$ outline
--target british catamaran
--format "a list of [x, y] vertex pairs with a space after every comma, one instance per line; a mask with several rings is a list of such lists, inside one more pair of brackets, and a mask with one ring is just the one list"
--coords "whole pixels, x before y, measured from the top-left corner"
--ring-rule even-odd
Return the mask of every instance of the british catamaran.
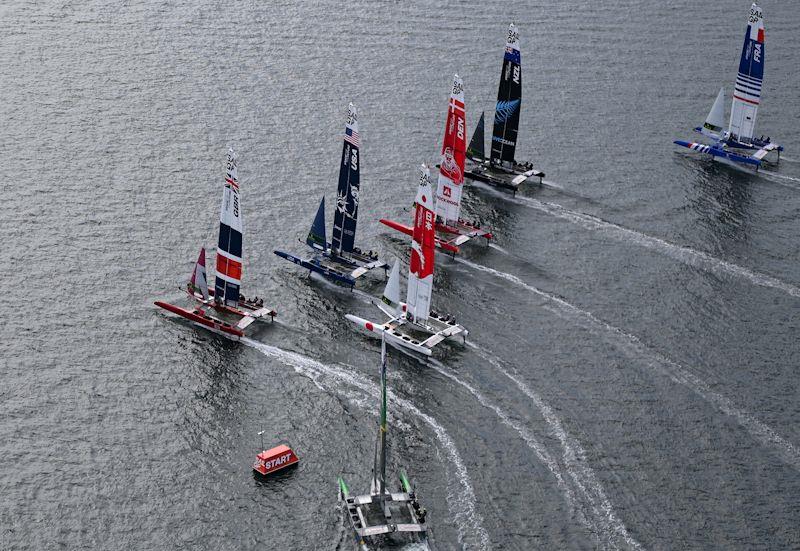
[[783, 146], [771, 141], [769, 136], [755, 137], [755, 127], [757, 112], [760, 102], [765, 63], [765, 32], [762, 9], [754, 2], [751, 7], [734, 90], [728, 127], [724, 130], [724, 89], [721, 88], [702, 127], [698, 127], [693, 130], [715, 141], [712, 145], [676, 139], [675, 144], [710, 156], [715, 160], [725, 163], [743, 166], [757, 170], [770, 152], [776, 152], [778, 162]]
[[387, 407], [386, 345], [384, 340], [381, 350], [381, 395], [380, 422], [373, 466], [373, 475], [369, 494], [352, 496], [343, 478], [338, 477], [339, 497], [352, 528], [359, 551], [399, 546], [412, 543], [427, 543], [426, 510], [419, 504], [416, 494], [405, 473], [401, 471], [399, 475], [400, 491], [395, 493], [388, 491], [386, 481], [386, 463], [388, 426]]
[[[205, 248], [201, 248], [200, 253], [186, 288], [187, 294], [199, 304], [192, 311], [163, 301], [156, 301], [155, 305], [189, 320], [199, 326], [237, 341], [244, 335], [244, 330], [255, 321], [274, 317], [277, 313], [270, 308], [263, 306], [263, 300], [255, 297], [248, 299], [240, 292], [243, 255], [242, 249], [243, 233], [242, 206], [235, 152], [230, 148], [226, 162], [226, 175], [223, 187], [222, 207], [220, 213], [219, 236], [216, 257], [216, 274], [214, 288], [209, 288], [207, 281], [205, 256]], [[210, 315], [209, 309], [214, 309], [217, 313], [238, 319], [234, 322]]]
[[428, 166], [421, 165], [419, 183], [415, 204], [415, 213], [411, 247], [411, 256], [408, 279], [407, 303], [400, 302], [399, 260], [394, 264], [382, 298], [382, 303], [375, 304], [391, 319], [384, 323], [377, 323], [349, 314], [345, 315], [347, 319], [373, 333], [381, 334], [391, 344], [427, 356], [431, 356], [433, 347], [448, 338], [460, 335], [465, 339], [469, 331], [456, 322], [453, 316], [435, 312], [430, 309], [432, 294], [435, 257], [435, 240], [433, 199]]
[[484, 114], [482, 113], [468, 149], [468, 157], [474, 163], [466, 173], [466, 177], [516, 192], [520, 185], [530, 177], [538, 177], [540, 183], [546, 174], [533, 168], [530, 162], [520, 163], [515, 160], [515, 152], [517, 143], [522, 96], [520, 43], [518, 30], [513, 23], [509, 26], [496, 104], [490, 154], [489, 158], [485, 158], [484, 139]]
[[[466, 145], [464, 89], [463, 80], [455, 74], [449, 102], [439, 168], [438, 183], [436, 192], [435, 211], [436, 216], [435, 229], [439, 233], [436, 237], [436, 246], [454, 255], [460, 251], [459, 246], [476, 237], [482, 237], [488, 241], [493, 237], [491, 231], [481, 227], [478, 222], [466, 220], [460, 217], [465, 168]], [[391, 220], [381, 219], [380, 222], [407, 235], [412, 235], [415, 228]]]
[[339, 174], [336, 208], [334, 218], [331, 243], [327, 241], [325, 227], [325, 200], [323, 196], [306, 241], [307, 245], [317, 254], [309, 258], [302, 258], [280, 250], [274, 250], [275, 254], [298, 265], [335, 282], [353, 287], [359, 277], [376, 268], [383, 268], [385, 273], [387, 266], [385, 262], [379, 260], [376, 252], [364, 251], [354, 246], [359, 204], [360, 178], [360, 143], [356, 108], [350, 103], [348, 109]]

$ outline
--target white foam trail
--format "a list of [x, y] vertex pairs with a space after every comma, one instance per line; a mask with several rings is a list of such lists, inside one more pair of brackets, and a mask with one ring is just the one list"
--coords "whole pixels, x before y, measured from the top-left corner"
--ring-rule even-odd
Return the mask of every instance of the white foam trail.
[[707, 383], [676, 362], [645, 345], [639, 338], [620, 329], [571, 304], [560, 297], [547, 293], [525, 283], [516, 276], [495, 270], [457, 257], [456, 261], [463, 263], [477, 270], [486, 272], [516, 284], [556, 305], [551, 311], [560, 316], [566, 316], [584, 323], [588, 322], [587, 328], [600, 328], [616, 337], [625, 349], [632, 351], [640, 356], [647, 356], [656, 362], [647, 363], [657, 368], [674, 382], [682, 385], [691, 390], [707, 401], [715, 405], [724, 413], [736, 419], [753, 437], [764, 445], [778, 452], [785, 462], [800, 471], [800, 451], [791, 443], [780, 436], [771, 428], [748, 413], [736, 407], [731, 400], [711, 389]]
[[559, 184], [559, 183], [548, 180], [542, 180], [542, 185], [552, 188], [560, 190], [564, 190], [565, 189], [563, 185]]
[[789, 182], [800, 183], [800, 178], [793, 177], [776, 173], [771, 171], [761, 170], [756, 174], [772, 182], [794, 190], [800, 190], [800, 186], [789, 183]]
[[489, 242], [489, 247], [502, 253], [508, 255], [510, 255], [509, 251], [502, 247], [494, 243]]
[[[448, 483], [448, 502], [460, 509], [453, 514], [460, 544], [465, 548], [474, 546], [480, 549], [487, 549], [491, 547], [488, 534], [483, 527], [483, 520], [476, 508], [476, 499], [468, 472], [452, 439], [442, 426], [432, 417], [422, 412], [412, 403], [391, 393], [390, 400], [402, 409], [423, 420], [433, 431], [455, 468], [457, 475], [455, 482], [460, 486], [457, 497]], [[244, 337], [240, 342], [256, 349], [268, 356], [276, 358], [293, 367], [296, 372], [310, 378], [318, 387], [323, 388], [319, 380], [323, 374], [337, 379], [361, 390], [377, 398], [380, 393], [378, 386], [370, 381], [356, 377], [353, 373], [328, 364], [324, 364], [306, 356], [252, 340]]]
[[787, 157], [782, 155], [780, 158], [781, 161], [787, 161], [791, 163], [800, 163], [800, 159], [798, 159]]
[[580, 442], [566, 432], [561, 421], [552, 409], [542, 398], [515, 375], [504, 368], [498, 359], [469, 340], [466, 344], [472, 348], [484, 359], [515, 384], [535, 405], [560, 443], [563, 450], [562, 457], [568, 473], [589, 503], [595, 515], [599, 517], [599, 532], [608, 537], [611, 543], [621, 538], [630, 548], [641, 549], [640, 545], [628, 532], [626, 527], [614, 512], [612, 506], [594, 472], [588, 464], [586, 458], [586, 453]]
[[560, 205], [526, 197], [497, 194], [510, 201], [539, 210], [551, 215], [574, 223], [590, 230], [601, 230], [616, 238], [634, 243], [664, 253], [675, 260], [716, 274], [741, 277], [756, 285], [780, 290], [792, 296], [800, 298], [800, 288], [769, 275], [756, 272], [689, 247], [677, 245], [661, 239], [612, 223], [591, 215], [570, 210]]

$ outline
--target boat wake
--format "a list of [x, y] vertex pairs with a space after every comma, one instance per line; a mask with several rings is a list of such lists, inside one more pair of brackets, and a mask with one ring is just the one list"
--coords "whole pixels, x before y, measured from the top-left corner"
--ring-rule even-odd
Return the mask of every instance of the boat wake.
[[508, 200], [546, 213], [559, 218], [567, 220], [589, 230], [601, 230], [620, 240], [634, 243], [657, 251], [686, 264], [719, 275], [744, 278], [753, 284], [782, 291], [794, 297], [800, 298], [800, 288], [769, 275], [756, 272], [689, 247], [675, 244], [604, 220], [595, 216], [570, 210], [560, 205], [527, 197], [502, 195]]
[[494, 243], [489, 242], [489, 247], [502, 253], [506, 255], [511, 255], [511, 253], [506, 249]]
[[[548, 424], [561, 442], [564, 452], [563, 456], [567, 472], [575, 486], [581, 503], [576, 503], [575, 491], [564, 479], [560, 465], [530, 431], [510, 418], [510, 416], [471, 385], [455, 376], [450, 369], [437, 360], [430, 357], [427, 364], [439, 373], [465, 388], [482, 406], [493, 411], [502, 423], [516, 431], [540, 460], [551, 472], [564, 493], [570, 510], [578, 513], [579, 520], [594, 534], [601, 539], [605, 547], [619, 549], [619, 538], [625, 542], [627, 548], [640, 549], [640, 545], [630, 535], [622, 522], [617, 518], [609, 501], [591, 469], [585, 462], [585, 452], [578, 443], [577, 452], [571, 438], [566, 434], [560, 421], [549, 406], [518, 379], [509, 373], [497, 362], [489, 361], [515, 383], [539, 408]], [[488, 359], [474, 344], [469, 343], [483, 358]]]
[[[483, 520], [476, 508], [476, 499], [468, 472], [452, 439], [443, 427], [432, 417], [421, 411], [411, 402], [392, 394], [389, 400], [401, 409], [422, 420], [429, 426], [436, 436], [442, 448], [455, 468], [456, 476], [452, 477], [448, 469], [448, 503], [457, 509], [453, 514], [460, 544], [464, 547], [487, 549], [491, 547], [488, 534], [483, 527]], [[325, 378], [349, 385], [377, 399], [381, 393], [377, 384], [357, 376], [354, 371], [350, 371], [331, 365], [322, 363], [309, 357], [243, 337], [242, 343], [255, 349], [269, 357], [277, 359], [291, 366], [297, 373], [309, 378], [319, 388], [327, 392], [326, 381], [332, 390], [341, 392], [341, 387], [331, 384]]]
[[[779, 174], [775, 172], [766, 170], [762, 170], [757, 173], [758, 175], [774, 183], [796, 190], [800, 190], [800, 185], [793, 185], [796, 184], [800, 184], [800, 178]], [[793, 184], [788, 182], [793, 182]]]
[[559, 190], [565, 190], [564, 186], [559, 183], [548, 180], [543, 180], [541, 184], [547, 187]]
[[544, 306], [550, 311], [562, 318], [571, 320], [590, 330], [600, 329], [604, 334], [611, 336], [622, 350], [640, 359], [647, 358], [646, 365], [654, 367], [674, 382], [687, 388], [705, 400], [715, 405], [720, 411], [733, 418], [754, 438], [766, 447], [773, 450], [788, 464], [800, 472], [800, 450], [751, 414], [739, 408], [728, 398], [715, 391], [703, 380], [681, 365], [643, 343], [639, 338], [600, 319], [590, 312], [583, 310], [559, 297], [536, 288], [522, 281], [516, 276], [474, 263], [462, 258], [456, 258], [457, 261], [479, 271], [485, 272], [515, 284], [546, 300], [550, 306]]

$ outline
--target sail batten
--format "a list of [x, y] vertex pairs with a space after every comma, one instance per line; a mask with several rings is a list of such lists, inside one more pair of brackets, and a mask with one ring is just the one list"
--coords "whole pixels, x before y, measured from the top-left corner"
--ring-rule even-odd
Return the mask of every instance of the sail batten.
[[466, 147], [466, 128], [463, 80], [456, 74], [454, 78], [449, 101], [443, 143], [441, 151], [441, 159], [436, 194], [436, 215], [444, 220], [457, 222], [459, 218], [464, 178]]
[[360, 178], [360, 160], [359, 156], [360, 142], [357, 113], [354, 106], [351, 102], [348, 107], [348, 111], [344, 137], [337, 192], [337, 196], [332, 235], [332, 250], [337, 253], [348, 253], [353, 251], [357, 221], [359, 200]]
[[407, 319], [412, 322], [422, 322], [427, 320], [430, 310], [433, 281], [435, 250], [435, 219], [433, 209], [433, 201], [429, 169], [424, 163], [420, 168], [419, 184], [415, 202], [414, 227], [412, 237], [412, 245], [407, 294]]
[[243, 224], [241, 206], [241, 200], [237, 169], [236, 155], [233, 149], [229, 149], [226, 161], [226, 175], [223, 187], [223, 195], [220, 216], [220, 225], [216, 259], [215, 296], [215, 301], [230, 306], [238, 306], [242, 274], [242, 240]]
[[762, 9], [754, 2], [751, 7], [733, 94], [731, 113], [729, 123], [729, 130], [734, 140], [747, 143], [753, 139], [758, 107], [760, 103], [765, 60], [765, 34]]
[[490, 157], [492, 164], [499, 164], [505, 166], [513, 166], [515, 157], [515, 151], [518, 132], [522, 93], [521, 76], [521, 56], [519, 44], [519, 34], [513, 22], [509, 27], [496, 104]]

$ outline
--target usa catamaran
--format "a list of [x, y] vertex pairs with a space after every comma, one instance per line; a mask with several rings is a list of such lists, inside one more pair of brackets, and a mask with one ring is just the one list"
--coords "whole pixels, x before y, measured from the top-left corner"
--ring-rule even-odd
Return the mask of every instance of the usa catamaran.
[[[207, 281], [205, 255], [205, 248], [201, 248], [200, 253], [187, 285], [186, 293], [199, 304], [192, 311], [163, 301], [155, 301], [155, 305], [189, 320], [199, 326], [234, 340], [240, 339], [244, 334], [244, 330], [255, 321], [274, 317], [277, 312], [263, 305], [263, 300], [257, 298], [247, 299], [240, 291], [242, 276], [242, 241], [243, 231], [242, 206], [235, 152], [230, 148], [226, 162], [226, 175], [223, 187], [222, 207], [220, 213], [219, 237], [216, 258], [216, 275], [214, 288], [209, 288]], [[214, 309], [217, 313], [238, 319], [234, 322], [211, 315], [208, 309]]]
[[770, 152], [776, 152], [778, 161], [784, 148], [767, 137], [755, 137], [755, 126], [758, 107], [760, 104], [765, 62], [765, 33], [762, 9], [754, 2], [751, 7], [734, 90], [728, 127], [724, 130], [724, 88], [721, 88], [703, 125], [694, 130], [715, 141], [712, 145], [681, 140], [673, 141], [678, 145], [710, 156], [715, 160], [725, 163], [738, 165], [757, 170]]
[[538, 177], [540, 183], [546, 174], [533, 168], [530, 162], [521, 163], [515, 160], [515, 151], [517, 143], [522, 96], [520, 43], [518, 30], [513, 23], [509, 26], [496, 104], [490, 154], [489, 158], [485, 158], [484, 139], [484, 114], [481, 115], [467, 151], [467, 157], [474, 163], [466, 172], [466, 177], [515, 192], [523, 182], [532, 177]]
[[[476, 237], [482, 237], [488, 241], [493, 237], [491, 231], [481, 227], [479, 223], [461, 218], [460, 213], [464, 179], [466, 146], [464, 88], [462, 79], [456, 74], [453, 81], [449, 103], [442, 147], [435, 206], [435, 228], [438, 233], [435, 240], [436, 246], [454, 255], [460, 251], [459, 246]], [[415, 228], [391, 220], [381, 219], [380, 222], [407, 235], [412, 235]]]
[[428, 166], [422, 165], [415, 203], [415, 213], [411, 247], [411, 255], [406, 303], [400, 303], [399, 260], [394, 264], [382, 298], [382, 303], [375, 304], [391, 319], [384, 323], [377, 323], [349, 314], [346, 318], [371, 332], [381, 334], [391, 344], [427, 356], [431, 356], [433, 347], [449, 337], [461, 335], [466, 339], [468, 331], [456, 322], [453, 316], [435, 312], [430, 309], [432, 293], [435, 256], [435, 240], [433, 200]]
[[406, 544], [427, 542], [426, 510], [418, 503], [416, 494], [403, 470], [399, 473], [400, 491], [395, 493], [388, 491], [386, 481], [386, 464], [388, 423], [387, 412], [386, 345], [383, 341], [381, 351], [381, 395], [380, 422], [370, 492], [364, 495], [352, 496], [343, 478], [338, 477], [339, 497], [352, 528], [359, 551], [399, 546]]
[[306, 242], [316, 254], [312, 257], [302, 258], [280, 250], [274, 250], [275, 254], [298, 265], [335, 282], [353, 287], [359, 277], [376, 268], [388, 269], [386, 263], [379, 260], [376, 252], [364, 251], [354, 246], [359, 204], [360, 178], [360, 159], [359, 155], [360, 143], [357, 114], [355, 107], [349, 103], [338, 182], [337, 200], [332, 233], [332, 243], [327, 241], [325, 227], [325, 201], [323, 196]]

